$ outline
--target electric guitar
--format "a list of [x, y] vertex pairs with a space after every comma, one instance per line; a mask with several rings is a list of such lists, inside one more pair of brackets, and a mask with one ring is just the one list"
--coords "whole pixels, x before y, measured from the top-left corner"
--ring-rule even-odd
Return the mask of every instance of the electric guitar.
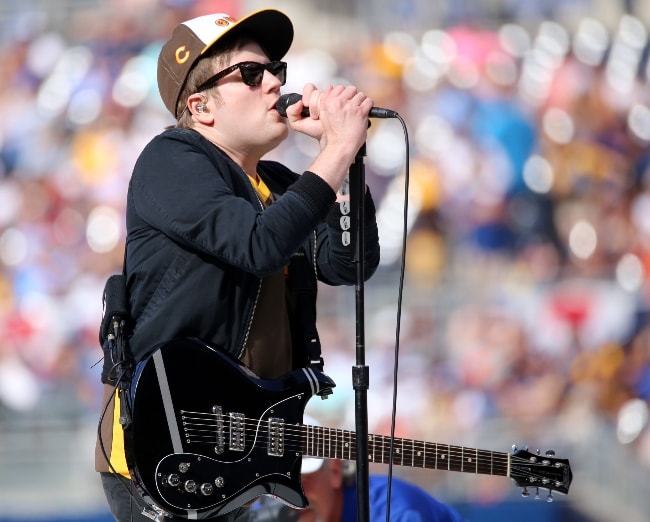
[[[356, 434], [350, 431], [302, 424], [304, 408], [312, 395], [331, 392], [336, 383], [324, 373], [309, 368], [297, 370], [280, 379], [261, 379], [240, 363], [215, 347], [195, 339], [182, 339], [163, 344], [135, 367], [126, 401], [131, 419], [124, 426], [126, 460], [133, 482], [141, 496], [160, 515], [170, 514], [190, 519], [202, 519], [227, 513], [262, 495], [272, 495], [297, 508], [309, 505], [301, 484], [302, 457], [357, 460]], [[542, 488], [566, 494], [573, 479], [568, 460], [555, 459], [552, 452], [542, 455], [516, 450], [511, 454], [395, 437], [392, 447], [388, 436], [368, 435], [369, 463], [389, 463], [391, 456], [395, 465], [510, 477], [518, 487]]]

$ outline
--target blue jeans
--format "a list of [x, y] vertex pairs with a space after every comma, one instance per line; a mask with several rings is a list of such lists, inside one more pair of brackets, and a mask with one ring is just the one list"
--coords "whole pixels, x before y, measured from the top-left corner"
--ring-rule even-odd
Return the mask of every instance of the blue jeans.
[[[100, 472], [103, 489], [110, 509], [117, 522], [151, 522], [153, 517], [142, 514], [145, 509], [150, 513], [154, 511], [147, 506], [140, 496], [136, 489], [129, 480], [122, 476], [111, 473]], [[250, 509], [245, 506], [225, 515], [205, 520], [224, 522], [248, 522], [249, 519]], [[180, 517], [165, 517], [163, 522], [174, 521], [182, 521], [188, 520]]]

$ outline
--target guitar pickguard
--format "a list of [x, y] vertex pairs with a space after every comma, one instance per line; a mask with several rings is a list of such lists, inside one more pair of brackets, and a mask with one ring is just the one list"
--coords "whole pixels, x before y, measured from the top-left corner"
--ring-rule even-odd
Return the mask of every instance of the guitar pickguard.
[[[156, 469], [156, 485], [160, 496], [168, 506], [181, 510], [207, 510], [217, 505], [239, 505], [262, 494], [277, 495], [282, 492], [283, 498], [299, 508], [304, 506], [301, 494], [293, 493], [289, 483], [284, 484], [280, 477], [274, 477], [275, 473], [267, 473], [263, 471], [266, 467], [265, 459], [259, 459], [249, 456], [229, 465], [217, 459], [194, 453], [172, 454], [163, 458]], [[296, 469], [296, 461], [288, 469]], [[250, 480], [243, 482], [241, 477], [249, 477]]]

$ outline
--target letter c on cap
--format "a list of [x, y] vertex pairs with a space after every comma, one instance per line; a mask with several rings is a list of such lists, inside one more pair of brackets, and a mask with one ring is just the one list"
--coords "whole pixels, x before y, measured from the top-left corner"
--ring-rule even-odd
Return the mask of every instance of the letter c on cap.
[[188, 60], [190, 52], [186, 50], [186, 49], [184, 45], [176, 49], [175, 54], [175, 58], [178, 64], [182, 64], [186, 62]]

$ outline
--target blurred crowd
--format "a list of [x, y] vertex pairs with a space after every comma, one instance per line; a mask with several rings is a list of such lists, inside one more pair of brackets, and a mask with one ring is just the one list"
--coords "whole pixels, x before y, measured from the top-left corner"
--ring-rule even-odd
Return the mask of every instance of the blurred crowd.
[[[650, 329], [647, 317], [650, 280], [650, 68], [648, 64], [648, 27], [634, 16], [623, 15], [613, 23], [586, 17], [569, 29], [549, 19], [527, 27], [506, 19], [497, 27], [434, 27], [420, 34], [397, 32], [360, 40], [352, 53], [349, 41], [323, 48], [305, 45], [304, 33], [288, 57], [289, 79], [285, 92], [299, 91], [306, 80], [321, 84], [342, 80], [358, 84], [381, 106], [396, 110], [407, 124], [409, 149], [397, 120], [373, 120], [367, 145], [366, 182], [377, 199], [383, 267], [369, 286], [394, 288], [399, 267], [406, 180], [409, 206], [405, 304], [401, 337], [401, 394], [407, 398], [399, 413], [398, 436], [449, 441], [498, 417], [526, 426], [558, 417], [578, 421], [586, 416], [603, 419], [643, 465], [650, 466]], [[121, 9], [75, 12], [64, 30], [53, 30], [45, 13], [19, 13], [2, 20], [0, 47], [0, 422], [39, 411], [95, 419], [100, 397], [98, 327], [102, 311], [101, 295], [106, 276], [120, 271], [123, 258], [125, 193], [132, 166], [144, 144], [171, 122], [156, 94], [155, 71], [159, 43], [179, 21], [201, 13], [202, 2], [168, 2], [164, 9], [146, 2], [118, 3]], [[391, 382], [396, 292], [386, 302], [373, 302], [368, 329], [369, 363], [381, 386]], [[350, 309], [338, 309], [337, 289], [323, 289], [324, 311], [321, 318], [327, 370], [351, 358]], [[300, 172], [313, 145], [293, 136], [274, 155]], [[371, 419], [371, 429], [385, 430], [389, 419], [380, 415]], [[372, 393], [374, 411], [386, 410], [387, 400]], [[349, 415], [350, 401], [340, 400], [337, 406]], [[297, 21], [297, 33], [309, 31]]]

